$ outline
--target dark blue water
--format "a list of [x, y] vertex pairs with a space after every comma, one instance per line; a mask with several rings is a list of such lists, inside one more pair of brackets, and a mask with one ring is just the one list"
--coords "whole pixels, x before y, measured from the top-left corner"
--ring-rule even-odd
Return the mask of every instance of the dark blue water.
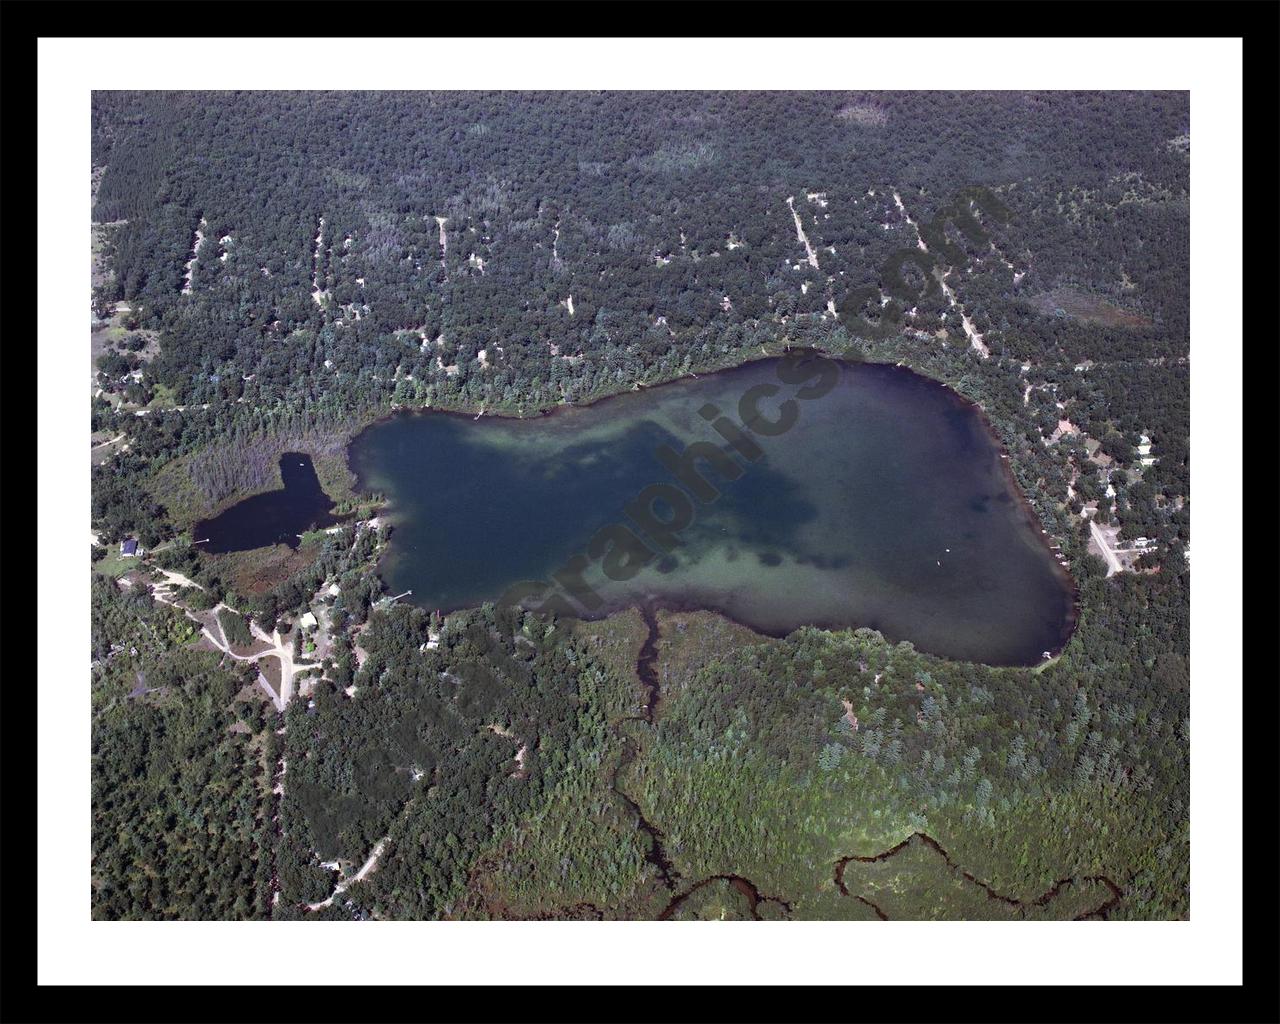
[[[526, 594], [524, 606], [591, 616], [641, 601], [718, 610], [760, 631], [780, 636], [799, 626], [869, 627], [933, 653], [992, 664], [1033, 664], [1062, 645], [1073, 627], [1073, 587], [1045, 545], [976, 409], [936, 382], [897, 368], [822, 360], [823, 368], [765, 360], [723, 373], [636, 392], [535, 420], [479, 419], [430, 412], [401, 415], [375, 425], [355, 439], [348, 455], [362, 487], [386, 493], [395, 533], [380, 569], [390, 587], [427, 608], [447, 610]], [[711, 442], [725, 453], [683, 468], [678, 456], [695, 442]], [[790, 410], [794, 423], [769, 428]], [[740, 403], [755, 390], [754, 408]]]
[[285, 453], [279, 458], [283, 488], [253, 496], [240, 502], [216, 517], [199, 522], [193, 527], [193, 538], [209, 553], [219, 553], [284, 544], [295, 550], [299, 545], [300, 535], [308, 530], [326, 528], [338, 522], [330, 513], [335, 504], [324, 492], [318, 480], [310, 456], [299, 453]]

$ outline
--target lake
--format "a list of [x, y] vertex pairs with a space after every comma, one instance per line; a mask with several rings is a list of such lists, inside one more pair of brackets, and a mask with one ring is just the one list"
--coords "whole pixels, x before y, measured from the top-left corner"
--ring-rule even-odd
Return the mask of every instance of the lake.
[[302, 453], [288, 452], [281, 455], [279, 465], [283, 488], [252, 496], [238, 503], [216, 517], [196, 523], [192, 532], [193, 537], [206, 552], [213, 553], [252, 549], [281, 543], [295, 549], [299, 546], [300, 534], [312, 529], [326, 528], [339, 522], [330, 513], [335, 503], [323, 492], [310, 457]]
[[1074, 625], [1074, 587], [1045, 542], [978, 410], [947, 387], [895, 366], [849, 363], [810, 355], [770, 359], [525, 420], [421, 412], [400, 414], [373, 425], [353, 440], [348, 456], [361, 488], [383, 492], [394, 533], [379, 570], [392, 592], [412, 591], [411, 601], [444, 612], [494, 599], [593, 618], [635, 603], [716, 610], [763, 633], [781, 636], [802, 625], [872, 628], [934, 654], [997, 665], [1033, 664], [1064, 644]]

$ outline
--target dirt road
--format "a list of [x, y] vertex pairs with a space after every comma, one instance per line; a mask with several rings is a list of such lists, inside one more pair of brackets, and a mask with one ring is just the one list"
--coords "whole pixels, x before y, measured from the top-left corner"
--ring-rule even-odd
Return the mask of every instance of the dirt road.
[[363, 880], [376, 866], [388, 839], [383, 838], [376, 844], [370, 856], [357, 872], [348, 879], [344, 879], [339, 882], [330, 896], [324, 900], [316, 903], [308, 904], [308, 910], [313, 911], [319, 910], [332, 905], [336, 897], [345, 891], [353, 884]]

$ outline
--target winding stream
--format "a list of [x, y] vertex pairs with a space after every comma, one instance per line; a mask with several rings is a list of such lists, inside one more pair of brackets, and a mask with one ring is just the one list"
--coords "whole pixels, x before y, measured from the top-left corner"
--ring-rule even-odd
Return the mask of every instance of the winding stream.
[[783, 899], [762, 894], [753, 882], [739, 875], [722, 874], [710, 876], [697, 883], [681, 894], [677, 895], [659, 915], [658, 920], [668, 920], [690, 896], [710, 883], [717, 881], [726, 881], [738, 892], [746, 898], [753, 920], [763, 920], [758, 911], [760, 903], [777, 903], [789, 916], [793, 904]]
[[672, 890], [679, 876], [666, 855], [664, 847], [664, 834], [646, 818], [638, 804], [619, 785], [619, 776], [635, 759], [640, 751], [633, 737], [620, 731], [621, 723], [638, 720], [653, 726], [660, 695], [660, 686], [656, 669], [659, 629], [653, 608], [645, 603], [640, 610], [647, 628], [647, 635], [638, 655], [636, 672], [647, 693], [642, 715], [622, 718], [615, 725], [615, 730], [623, 740], [624, 750], [612, 774], [611, 789], [623, 801], [634, 817], [638, 827], [649, 837], [650, 843], [644, 858], [655, 867], [665, 886]]
[[946, 849], [934, 838], [923, 832], [916, 832], [879, 854], [868, 856], [847, 856], [835, 862], [834, 880], [842, 895], [854, 897], [871, 908], [881, 920], [890, 920], [882, 909], [866, 897], [851, 894], [844, 881], [844, 872], [848, 863], [874, 863], [887, 860], [902, 852], [917, 840], [940, 856], [949, 869], [983, 890], [989, 899], [1022, 909], [1045, 906], [1055, 898], [1061, 890], [1080, 881], [1097, 883], [1106, 887], [1111, 896], [1098, 907], [1077, 916], [1074, 920], [1104, 919], [1124, 895], [1123, 890], [1111, 879], [1104, 875], [1084, 876], [1080, 878], [1070, 877], [1057, 880], [1043, 893], [1031, 900], [1023, 900], [1001, 893], [957, 864]]
[[[665, 836], [661, 829], [648, 820], [639, 806], [619, 785], [619, 775], [639, 755], [639, 749], [633, 737], [619, 732], [624, 742], [624, 752], [612, 774], [611, 788], [632, 813], [639, 829], [651, 840], [644, 859], [654, 866], [665, 887], [673, 893], [671, 900], [658, 916], [657, 920], [668, 920], [691, 895], [715, 881], [727, 882], [746, 899], [753, 919], [762, 920], [757, 909], [760, 903], [778, 903], [789, 916], [793, 904], [780, 898], [762, 894], [752, 881], [739, 875], [727, 874], [712, 875], [693, 884], [682, 892], [677, 892], [676, 884], [680, 876], [665, 852]], [[648, 632], [637, 658], [636, 673], [645, 690], [644, 715], [623, 717], [615, 725], [615, 731], [626, 721], [641, 721], [653, 726], [662, 692], [656, 668], [660, 631], [652, 603], [644, 603], [639, 607]]]

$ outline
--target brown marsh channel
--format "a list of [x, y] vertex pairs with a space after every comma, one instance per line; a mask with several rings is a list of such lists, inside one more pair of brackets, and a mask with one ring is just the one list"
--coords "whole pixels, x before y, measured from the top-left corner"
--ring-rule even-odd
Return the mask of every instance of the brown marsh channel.
[[894, 366], [848, 363], [806, 353], [630, 393], [533, 420], [466, 417], [429, 411], [396, 415], [361, 432], [348, 456], [362, 488], [385, 493], [395, 532], [380, 571], [391, 588], [429, 609], [451, 610], [498, 599], [570, 615], [596, 616], [646, 600], [665, 607], [715, 609], [763, 633], [782, 635], [804, 624], [833, 628], [868, 626], [934, 654], [997, 665], [1034, 664], [1063, 645], [1074, 625], [1074, 589], [1014, 486], [980, 411], [946, 386]]

